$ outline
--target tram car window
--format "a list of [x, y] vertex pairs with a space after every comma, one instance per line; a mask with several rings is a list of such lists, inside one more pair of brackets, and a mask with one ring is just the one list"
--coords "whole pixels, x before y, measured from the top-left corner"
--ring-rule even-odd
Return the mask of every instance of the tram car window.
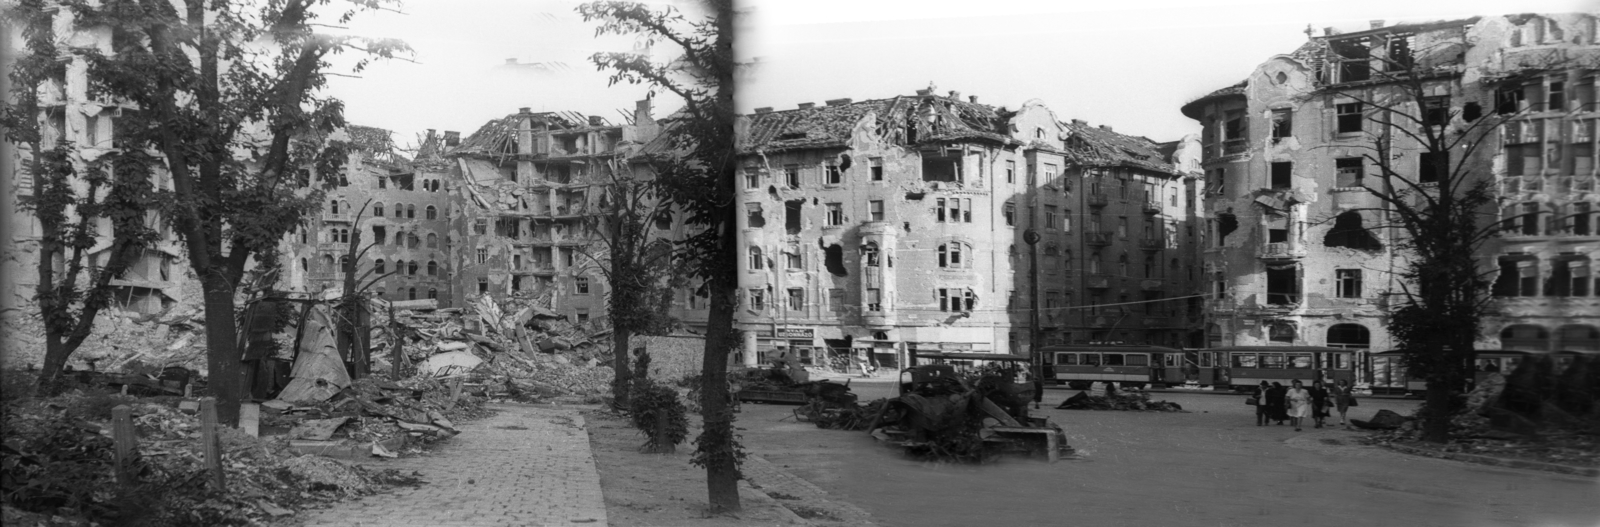
[[1285, 356], [1281, 353], [1263, 353], [1260, 360], [1261, 364], [1260, 367], [1265, 368], [1282, 369], [1285, 365]]
[[1082, 355], [1082, 365], [1091, 366], [1096, 366], [1100, 365], [1100, 354], [1086, 353]]
[[1130, 354], [1125, 356], [1126, 365], [1131, 366], [1149, 366], [1149, 360], [1147, 355], [1142, 355]]
[[1056, 365], [1078, 365], [1078, 354], [1072, 353], [1057, 353]]
[[1241, 353], [1231, 353], [1232, 363], [1232, 367], [1239, 368], [1254, 368], [1258, 367], [1258, 356], [1255, 354]]
[[1124, 355], [1120, 354], [1109, 353], [1103, 355], [1104, 365], [1109, 366], [1124, 366]]
[[1312, 355], [1308, 353], [1291, 353], [1289, 356], [1289, 363], [1288, 367], [1296, 369], [1312, 369]]

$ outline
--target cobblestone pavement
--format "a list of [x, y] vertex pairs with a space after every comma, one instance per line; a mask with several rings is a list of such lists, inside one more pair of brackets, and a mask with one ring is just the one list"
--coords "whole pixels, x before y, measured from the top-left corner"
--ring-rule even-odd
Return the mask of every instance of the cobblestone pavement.
[[429, 455], [384, 462], [376, 467], [419, 472], [427, 483], [417, 488], [403, 488], [309, 513], [304, 525], [349, 527], [410, 526], [466, 527], [487, 526], [607, 526], [606, 510], [583, 419], [577, 410], [507, 404], [490, 406], [498, 415], [460, 426], [462, 433]]

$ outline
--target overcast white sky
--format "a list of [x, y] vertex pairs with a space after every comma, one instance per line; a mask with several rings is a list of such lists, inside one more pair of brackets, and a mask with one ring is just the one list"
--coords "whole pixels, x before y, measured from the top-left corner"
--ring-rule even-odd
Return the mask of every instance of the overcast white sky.
[[[840, 98], [860, 100], [906, 95], [934, 83], [941, 93], [953, 90], [980, 97], [980, 102], [1015, 108], [1028, 99], [1040, 98], [1063, 119], [1081, 119], [1164, 142], [1197, 131], [1197, 124], [1178, 113], [1183, 102], [1239, 81], [1270, 56], [1290, 52], [1306, 40], [1305, 27], [1360, 30], [1377, 18], [1396, 23], [1520, 12], [1600, 12], [1600, 0], [1306, 1], [1280, 0], [1133, 0], [1102, 1], [952, 0], [747, 0], [737, 44], [741, 60], [757, 61], [738, 87], [741, 112], [758, 107], [792, 108], [798, 103]], [[352, 33], [403, 38], [416, 49], [416, 62], [390, 61], [373, 64], [358, 79], [334, 78], [332, 92], [345, 100], [350, 122], [391, 129], [403, 145], [428, 128], [469, 133], [487, 121], [529, 106], [534, 110], [570, 110], [619, 120], [616, 109], [631, 109], [647, 90], [636, 86], [607, 87], [607, 78], [586, 59], [594, 52], [631, 49], [632, 38], [598, 38], [574, 11], [579, 2], [552, 0], [407, 0], [403, 14], [366, 15], [351, 24]], [[554, 72], [503, 66], [510, 59], [552, 65]], [[675, 109], [677, 103], [658, 99], [657, 116]]]

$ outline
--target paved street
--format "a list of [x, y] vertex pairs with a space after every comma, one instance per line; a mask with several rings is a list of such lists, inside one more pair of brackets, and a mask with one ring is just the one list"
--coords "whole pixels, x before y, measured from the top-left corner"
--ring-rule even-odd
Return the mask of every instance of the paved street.
[[[1406, 525], [1411, 526], [1600, 526], [1600, 485], [1593, 479], [1408, 456], [1373, 447], [1353, 446], [1357, 433], [1334, 429], [1295, 431], [1289, 426], [1257, 427], [1243, 396], [1161, 392], [1153, 397], [1183, 404], [1190, 414], [1042, 410], [1063, 426], [1081, 458], [1053, 464], [1014, 458], [983, 467], [912, 462], [861, 433], [821, 430], [789, 418], [791, 407], [747, 404], [739, 418], [745, 445], [775, 465], [868, 512], [879, 526], [1085, 524], [1099, 527], [1169, 525], [1249, 525], [1290, 524], [1298, 526]], [[1366, 398], [1351, 416], [1366, 419], [1381, 408], [1409, 414], [1417, 401]], [[851, 387], [865, 401], [890, 394], [892, 384], [855, 382]], [[1053, 406], [1076, 391], [1049, 390], [1045, 402]]]
[[311, 513], [305, 525], [334, 527], [381, 526], [585, 526], [606, 526], [606, 511], [582, 416], [575, 410], [519, 405], [491, 405], [500, 412], [493, 417], [461, 426], [462, 433], [428, 456], [384, 462], [375, 467], [420, 472], [427, 483], [418, 488], [405, 488]]

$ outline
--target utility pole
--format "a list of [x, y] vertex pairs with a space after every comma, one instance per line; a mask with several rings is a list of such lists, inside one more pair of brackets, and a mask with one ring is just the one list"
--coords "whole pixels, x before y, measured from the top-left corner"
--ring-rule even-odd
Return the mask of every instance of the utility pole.
[[[1040, 350], [1042, 339], [1040, 331], [1040, 317], [1041, 305], [1038, 275], [1038, 250], [1037, 245], [1041, 237], [1035, 228], [1029, 228], [1024, 232], [1023, 239], [1029, 245], [1030, 259], [1030, 267], [1029, 271], [1030, 283], [1031, 314], [1030, 319], [1030, 350], [1035, 371], [1035, 375], [1039, 375], [1042, 368], [1042, 360], [1043, 356]], [[1029, 223], [1035, 223], [1031, 219]]]

